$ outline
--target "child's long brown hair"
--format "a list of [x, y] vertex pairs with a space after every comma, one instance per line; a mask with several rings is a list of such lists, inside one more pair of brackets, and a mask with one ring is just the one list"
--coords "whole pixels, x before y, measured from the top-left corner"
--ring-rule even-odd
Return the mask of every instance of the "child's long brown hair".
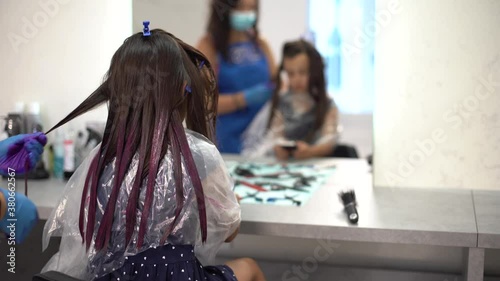
[[[113, 56], [110, 68], [102, 85], [65, 118], [55, 126], [52, 130], [107, 101], [109, 109], [103, 140], [99, 152], [92, 160], [86, 179], [81, 201], [79, 226], [81, 236], [88, 250], [94, 237], [96, 250], [106, 248], [109, 243], [116, 202], [125, 175], [135, 153], [139, 155], [138, 169], [134, 179], [126, 211], [126, 243], [130, 242], [136, 222], [138, 201], [143, 182], [147, 180], [145, 201], [140, 223], [137, 247], [143, 246], [147, 223], [153, 199], [155, 181], [159, 165], [170, 147], [173, 159], [173, 172], [176, 189], [176, 211], [174, 220], [163, 236], [162, 243], [166, 240], [176, 224], [184, 204], [182, 168], [182, 159], [185, 163], [187, 172], [193, 183], [197, 200], [203, 243], [207, 238], [207, 226], [204, 196], [200, 179], [187, 140], [182, 123], [185, 116], [187, 127], [213, 140], [216, 116], [216, 108], [218, 96], [213, 72], [209, 62], [202, 53], [163, 30], [152, 30], [150, 36], [146, 37], [140, 32], [128, 38]], [[113, 188], [98, 229], [97, 236], [93, 237], [95, 224], [98, 183], [105, 166], [115, 160], [115, 169]], [[87, 225], [84, 225], [84, 213], [89, 192]]]
[[321, 55], [312, 44], [304, 40], [299, 40], [285, 43], [282, 52], [282, 60], [279, 67], [278, 75], [275, 79], [277, 84], [273, 96], [270, 117], [268, 123], [268, 128], [270, 127], [279, 103], [280, 95], [280, 91], [282, 84], [281, 74], [284, 69], [284, 60], [288, 58], [292, 58], [300, 54], [306, 54], [309, 59], [309, 80], [308, 91], [315, 102], [315, 122], [313, 127], [311, 127], [309, 132], [305, 139], [308, 141], [312, 140], [315, 134], [322, 126], [326, 115], [330, 107], [330, 99], [327, 94], [326, 87], [326, 82], [324, 72], [325, 66]]

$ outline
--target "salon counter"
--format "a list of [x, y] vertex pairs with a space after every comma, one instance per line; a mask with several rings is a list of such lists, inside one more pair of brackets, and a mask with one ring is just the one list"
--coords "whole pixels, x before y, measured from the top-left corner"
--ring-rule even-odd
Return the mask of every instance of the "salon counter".
[[[241, 233], [249, 234], [305, 238], [390, 243], [419, 244], [443, 246], [472, 247], [477, 246], [477, 230], [470, 190], [447, 190], [395, 188], [373, 188], [370, 168], [365, 160], [335, 159], [313, 161], [315, 165], [337, 166], [330, 179], [319, 189], [315, 192], [307, 203], [299, 207], [291, 207], [251, 204], [242, 204], [242, 218]], [[343, 210], [343, 206], [337, 194], [344, 189], [355, 189], [358, 205], [359, 221], [357, 225], [350, 225]], [[245, 161], [238, 157], [232, 156], [225, 159]], [[259, 159], [263, 162], [268, 162], [273, 160]]]
[[[250, 204], [242, 204], [242, 221], [240, 233], [250, 235], [304, 239], [317, 239], [350, 242], [399, 244], [460, 248], [464, 250], [464, 280], [482, 280], [484, 261], [484, 248], [500, 248], [500, 192], [442, 189], [425, 189], [372, 187], [371, 167], [364, 160], [354, 159], [322, 159], [301, 163], [330, 166], [334, 165], [336, 169], [323, 186], [318, 189], [306, 203], [299, 207]], [[47, 219], [62, 194], [65, 184], [63, 180], [51, 180], [29, 181], [29, 197], [37, 205], [41, 219]], [[359, 221], [357, 225], [350, 225], [343, 211], [343, 207], [338, 197], [338, 192], [347, 189], [355, 189], [358, 205]], [[226, 161], [246, 162], [250, 160], [234, 155], [223, 155]], [[24, 181], [19, 180], [16, 185], [17, 192], [24, 192]], [[272, 162], [272, 159], [253, 159], [252, 162]], [[6, 186], [6, 180], [1, 180], [1, 186]]]
[[496, 191], [473, 190], [473, 195], [478, 231], [478, 247], [490, 249], [500, 249], [500, 192]]

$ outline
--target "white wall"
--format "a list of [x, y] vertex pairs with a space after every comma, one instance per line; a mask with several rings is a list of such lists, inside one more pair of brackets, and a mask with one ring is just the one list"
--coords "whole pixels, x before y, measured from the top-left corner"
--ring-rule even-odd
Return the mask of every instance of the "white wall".
[[278, 62], [281, 57], [282, 46], [287, 41], [296, 40], [307, 32], [308, 28], [308, 0], [260, 0], [261, 10], [260, 29], [265, 39], [269, 42]]
[[[195, 45], [198, 41], [205, 33], [208, 20], [210, 0], [134, 0], [133, 10], [134, 24], [134, 32], [140, 32], [142, 29], [142, 21], [147, 20], [151, 21], [150, 28], [160, 28], [172, 33], [189, 44]], [[283, 44], [286, 40], [292, 40], [298, 38], [307, 31], [307, 0], [260, 0], [260, 20], [259, 28], [263, 37], [269, 42], [277, 60]]]
[[[374, 184], [380, 186], [485, 188], [500, 189], [500, 78], [500, 37], [497, 30], [500, 25], [500, 1], [492, 0], [418, 0], [399, 0], [401, 11], [392, 15], [390, 21], [384, 23], [376, 40], [376, 102], [374, 116], [374, 137], [375, 157]], [[387, 12], [389, 3], [395, 0], [377, 0], [377, 14]], [[493, 84], [487, 84], [484, 80], [494, 80]]]
[[[0, 70], [0, 79], [1, 89], [0, 116], [11, 110], [15, 101], [37, 101], [41, 103], [43, 122], [46, 130], [65, 116], [78, 105], [98, 86], [108, 68], [113, 53], [132, 32], [132, 0], [90, 0], [86, 1], [68, 0], [5, 0], [0, 2], [0, 59], [2, 66]], [[86, 120], [106, 120], [106, 109], [102, 108], [78, 119], [70, 125], [78, 128]], [[11, 44], [14, 34], [21, 44]], [[34, 30], [29, 29], [27, 21], [32, 22]]]
[[149, 19], [151, 29], [159, 28], [171, 33], [182, 40], [191, 45], [195, 45], [204, 33], [205, 29], [206, 19], [208, 16], [208, 0], [133, 0], [133, 32], [141, 32], [143, 28], [142, 22]]

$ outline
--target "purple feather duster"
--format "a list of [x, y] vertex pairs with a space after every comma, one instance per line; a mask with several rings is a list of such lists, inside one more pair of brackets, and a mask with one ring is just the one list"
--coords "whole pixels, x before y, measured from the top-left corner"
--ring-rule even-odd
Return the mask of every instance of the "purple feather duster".
[[39, 160], [43, 152], [43, 148], [47, 142], [46, 134], [40, 132], [37, 133], [18, 135], [6, 139], [0, 143], [0, 174], [6, 174], [14, 170], [16, 174], [23, 174], [33, 169]]

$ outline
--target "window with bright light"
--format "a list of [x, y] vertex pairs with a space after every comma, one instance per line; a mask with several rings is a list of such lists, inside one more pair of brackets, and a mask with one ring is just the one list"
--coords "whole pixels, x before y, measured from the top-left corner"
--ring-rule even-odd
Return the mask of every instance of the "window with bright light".
[[335, 101], [341, 112], [345, 114], [371, 114], [373, 110], [374, 98], [374, 59], [375, 9], [375, 0], [309, 0], [309, 18], [310, 36], [319, 52], [323, 55], [326, 65], [326, 74], [329, 94]]

